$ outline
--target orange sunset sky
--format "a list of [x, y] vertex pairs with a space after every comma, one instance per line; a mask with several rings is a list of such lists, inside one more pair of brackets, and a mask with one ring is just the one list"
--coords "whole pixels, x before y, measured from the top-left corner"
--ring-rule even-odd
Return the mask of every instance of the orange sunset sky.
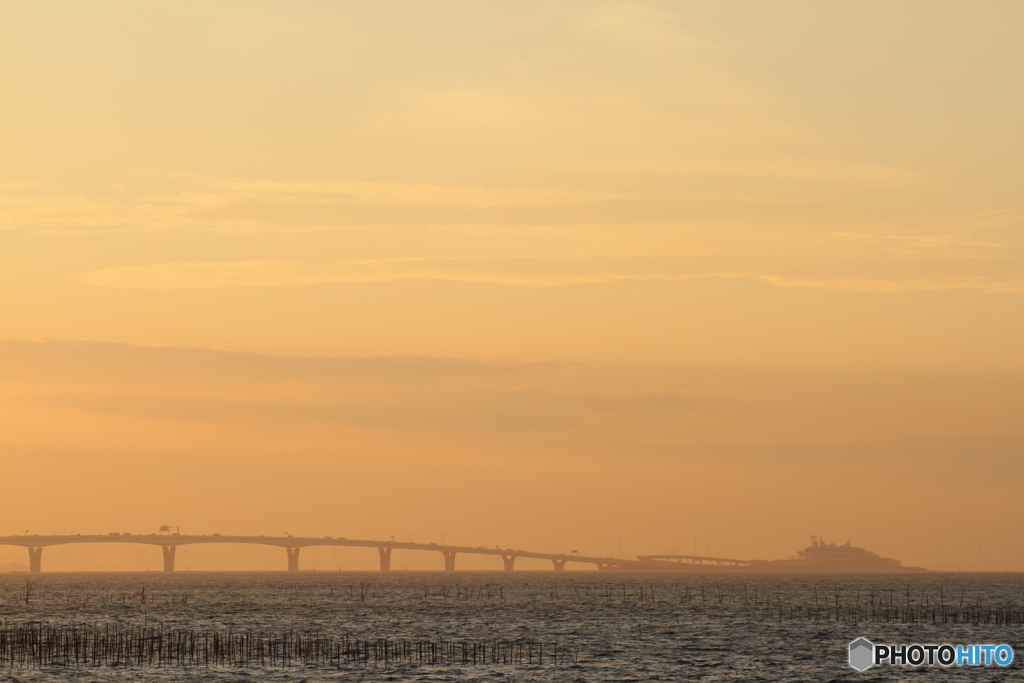
[[[669, 552], [766, 559], [790, 556], [815, 534], [937, 570], [1024, 570], [1024, 54], [1021, 2], [398, 2], [0, 1], [0, 534], [150, 532], [167, 523], [188, 533], [330, 535], [628, 556]], [[156, 548], [98, 545], [48, 548], [43, 570], [157, 569]], [[284, 569], [280, 548], [182, 547], [180, 569]], [[303, 569], [375, 568], [373, 549], [317, 549], [303, 552]], [[394, 568], [440, 569], [440, 555], [394, 552]], [[0, 546], [0, 565], [28, 564], [24, 549]], [[497, 558], [464, 558], [459, 568], [500, 569]]]

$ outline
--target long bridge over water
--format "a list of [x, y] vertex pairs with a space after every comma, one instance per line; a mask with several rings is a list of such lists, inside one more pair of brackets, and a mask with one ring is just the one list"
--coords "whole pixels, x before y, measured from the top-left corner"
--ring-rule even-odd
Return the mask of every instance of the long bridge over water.
[[[320, 546], [377, 548], [381, 571], [390, 571], [392, 551], [396, 549], [442, 553], [445, 571], [454, 571], [457, 554], [500, 556], [505, 571], [513, 571], [517, 558], [545, 559], [551, 561], [555, 571], [563, 571], [568, 563], [592, 564], [601, 571], [677, 571], [697, 565], [747, 565], [747, 561], [694, 556], [643, 556], [637, 559], [621, 559], [610, 557], [582, 556], [574, 552], [569, 554], [536, 552], [496, 547], [492, 548], [403, 542], [322, 537], [264, 536], [243, 536], [156, 534], [137, 535], [131, 534], [79, 535], [44, 535], [0, 536], [0, 545], [20, 546], [28, 549], [30, 572], [40, 572], [42, 568], [42, 553], [44, 548], [59, 545], [90, 543], [123, 543], [159, 546], [162, 550], [164, 572], [174, 572], [176, 549], [183, 545], [210, 544], [254, 544], [281, 547], [286, 551], [288, 571], [298, 571], [301, 548]], [[678, 560], [684, 557], [690, 562], [684, 563]], [[667, 561], [671, 557], [677, 561]]]

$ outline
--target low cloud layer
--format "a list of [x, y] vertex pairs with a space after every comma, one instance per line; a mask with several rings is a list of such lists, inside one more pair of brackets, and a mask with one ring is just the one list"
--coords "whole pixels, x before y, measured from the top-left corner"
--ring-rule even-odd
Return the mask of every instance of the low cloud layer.
[[169, 263], [109, 268], [86, 272], [80, 276], [85, 284], [99, 287], [158, 290], [288, 286], [335, 283], [373, 283], [409, 280], [425, 280], [535, 287], [563, 286], [627, 281], [750, 280], [778, 287], [877, 292], [960, 290], [1020, 294], [1024, 293], [1024, 281], [1010, 273], [1004, 278], [970, 273], [979, 271], [970, 263], [943, 263], [939, 267], [910, 263], [917, 271], [926, 271], [917, 277], [894, 266], [886, 277], [866, 278], [854, 275], [858, 264], [845, 264], [847, 273], [835, 272], [829, 277], [801, 274], [799, 264], [790, 273], [699, 270], [690, 265], [697, 259], [685, 259], [639, 258], [629, 260], [605, 258], [540, 258], [504, 259], [458, 258], [420, 259], [369, 260], [322, 264], [281, 261], [264, 261]]
[[[384, 528], [439, 542], [444, 529], [464, 543], [510, 542], [541, 547], [549, 538], [521, 528], [541, 524], [555, 503], [560, 537], [596, 553], [616, 553], [619, 535], [638, 552], [661, 551], [665, 542], [687, 545], [696, 535], [735, 556], [783, 556], [803, 543], [804, 532], [856, 536], [863, 545], [932, 567], [978, 566], [975, 533], [964, 547], [949, 539], [949, 529], [994, 514], [1002, 521], [984, 528], [993, 540], [1019, 531], [1014, 500], [1003, 491], [1021, 476], [1023, 380], [1020, 376], [666, 367], [398, 356], [330, 358], [72, 341], [0, 340], [0, 448], [6, 453], [5, 472], [18, 480], [47, 481], [47, 497], [27, 496], [15, 486], [6, 490], [10, 518], [45, 532], [87, 532], [99, 520], [123, 529], [123, 509], [158, 501], [154, 511], [200, 533], [215, 518], [219, 529], [263, 533], [282, 524], [295, 533], [372, 537]], [[898, 518], [935, 546], [919, 555], [885, 519]], [[48, 505], [57, 496], [66, 508], [89, 504], [90, 516], [80, 529]], [[976, 497], [982, 489], [988, 494], [969, 510], [932, 508], [933, 501]]]
[[1015, 417], [1022, 409], [1019, 377], [865, 374], [833, 372], [702, 369], [404, 356], [349, 358], [279, 356], [241, 352], [66, 341], [0, 341], [0, 384], [9, 388], [8, 400], [35, 410], [76, 411], [123, 419], [145, 418], [164, 425], [198, 423], [231, 428], [254, 423], [290, 434], [298, 420], [328, 432], [347, 425], [377, 430], [384, 440], [409, 430], [433, 433], [432, 439], [471, 433], [493, 443], [520, 436], [548, 443], [543, 450], [556, 458], [566, 438], [573, 452], [597, 446], [606, 456], [621, 448], [620, 458], [635, 449], [687, 457], [705, 447], [847, 444], [882, 438], [895, 442], [918, 439], [1024, 437]]

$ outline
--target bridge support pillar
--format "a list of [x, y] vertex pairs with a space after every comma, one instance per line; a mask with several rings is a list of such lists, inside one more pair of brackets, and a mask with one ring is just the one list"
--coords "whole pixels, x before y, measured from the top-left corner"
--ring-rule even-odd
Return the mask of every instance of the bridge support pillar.
[[174, 572], [175, 555], [177, 546], [162, 546], [163, 556], [163, 572]]
[[41, 572], [41, 565], [42, 547], [28, 547], [30, 572], [33, 573], [37, 573]]
[[504, 565], [504, 571], [509, 571], [509, 572], [514, 570], [514, 563], [517, 556], [515, 555], [501, 555]]
[[456, 551], [452, 550], [443, 550], [442, 553], [444, 557], [445, 567], [445, 571], [455, 571], [455, 563]]
[[557, 559], [552, 559], [555, 571], [564, 571], [565, 569], [566, 560], [562, 559], [561, 560]]
[[378, 547], [380, 562], [380, 571], [390, 571], [391, 567], [391, 557], [392, 547]]
[[288, 562], [288, 571], [293, 572], [297, 572], [299, 569], [299, 557], [300, 547], [286, 547]]

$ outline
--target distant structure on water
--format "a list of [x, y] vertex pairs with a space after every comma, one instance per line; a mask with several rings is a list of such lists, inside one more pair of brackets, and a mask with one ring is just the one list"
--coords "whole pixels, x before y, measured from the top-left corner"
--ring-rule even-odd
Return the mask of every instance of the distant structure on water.
[[784, 572], [840, 573], [845, 572], [879, 573], [902, 572], [925, 572], [929, 570], [919, 567], [903, 567], [899, 560], [883, 557], [866, 549], [852, 546], [850, 540], [841, 545], [825, 542], [816, 536], [811, 536], [811, 545], [786, 559], [778, 560], [729, 560], [722, 558], [699, 558], [694, 556], [672, 555], [639, 555], [638, 560], [649, 562], [662, 562], [668, 567], [704, 571]]
[[751, 562], [751, 569], [765, 571], [851, 572], [919, 572], [927, 570], [919, 567], [903, 567], [899, 560], [883, 557], [866, 549], [852, 546], [850, 540], [841, 545], [829, 543], [812, 536], [810, 546], [799, 551], [796, 555], [784, 560], [760, 561], [756, 560]]

